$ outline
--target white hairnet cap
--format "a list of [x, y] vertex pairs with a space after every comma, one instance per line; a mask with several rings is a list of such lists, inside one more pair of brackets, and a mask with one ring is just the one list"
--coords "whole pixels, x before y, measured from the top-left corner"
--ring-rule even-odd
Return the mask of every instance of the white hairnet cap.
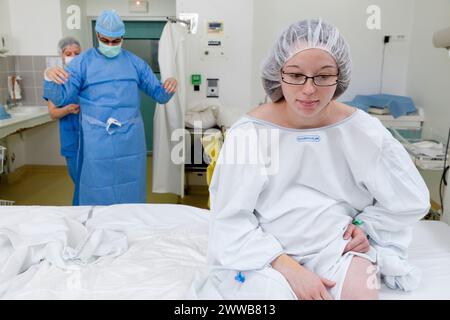
[[100, 33], [100, 34], [105, 36], [114, 38], [121, 37], [125, 34], [125, 26], [120, 17], [115, 10], [104, 10], [98, 18], [96, 22], [95, 28], [96, 32]]
[[280, 72], [285, 63], [296, 54], [307, 49], [316, 48], [324, 50], [331, 54], [337, 64], [339, 72], [338, 83], [333, 99], [339, 97], [347, 88], [350, 82], [351, 64], [348, 45], [344, 39], [340, 34], [337, 28], [319, 19], [309, 19], [300, 21], [289, 26], [281, 35], [272, 51], [264, 63], [262, 69], [262, 78], [263, 86], [268, 96], [275, 102], [281, 100], [283, 97]]
[[81, 46], [79, 42], [76, 38], [68, 36], [61, 39], [58, 43], [58, 51], [60, 55], [64, 50], [67, 47], [71, 45], [76, 45], [81, 48]]

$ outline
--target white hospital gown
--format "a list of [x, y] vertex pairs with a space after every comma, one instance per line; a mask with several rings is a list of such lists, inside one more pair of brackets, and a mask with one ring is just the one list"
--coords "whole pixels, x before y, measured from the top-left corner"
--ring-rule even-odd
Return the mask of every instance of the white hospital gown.
[[[426, 185], [403, 147], [377, 119], [358, 109], [349, 117], [333, 125], [315, 129], [290, 129], [248, 116], [241, 117], [229, 131], [218, 160], [210, 187], [212, 217], [208, 253], [209, 275], [194, 282], [192, 297], [236, 299], [296, 299], [287, 281], [279, 272], [271, 268], [271, 262], [282, 253], [286, 253], [312, 271], [337, 283], [329, 292], [334, 298], [339, 299], [347, 270], [353, 256], [361, 255], [373, 262], [380, 260], [388, 263], [380, 266], [382, 275], [385, 268], [394, 282], [415, 268], [407, 269], [406, 251], [410, 241], [412, 225], [425, 215], [429, 208], [429, 194]], [[343, 238], [345, 230], [355, 217], [364, 222], [362, 226], [371, 238], [371, 250], [366, 254], [351, 252], [341, 255], [347, 243]], [[397, 266], [403, 263], [401, 270], [389, 270], [390, 262]], [[234, 280], [239, 270], [245, 278], [245, 282]], [[238, 158], [246, 153], [251, 155], [245, 159]], [[256, 153], [258, 161], [250, 160]], [[388, 257], [384, 261], [380, 251]]]

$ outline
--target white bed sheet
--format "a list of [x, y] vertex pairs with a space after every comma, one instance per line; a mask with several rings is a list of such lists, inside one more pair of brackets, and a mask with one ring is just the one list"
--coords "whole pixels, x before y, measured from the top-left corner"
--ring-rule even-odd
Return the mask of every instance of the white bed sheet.
[[450, 299], [450, 226], [443, 222], [435, 221], [420, 221], [414, 229], [414, 233], [413, 240], [409, 249], [409, 259], [411, 263], [419, 267], [423, 271], [421, 282], [419, 288], [409, 293], [391, 290], [383, 286], [380, 292], [380, 299], [404, 300], [408, 299]]
[[[114, 258], [102, 257], [95, 263], [85, 266], [75, 266], [67, 270], [60, 269], [44, 261], [16, 277], [7, 293], [1, 299], [183, 299], [196, 272], [206, 272], [206, 256], [209, 214], [207, 210], [187, 206], [164, 204], [151, 205], [122, 205], [94, 208], [92, 221], [107, 228], [123, 230], [127, 235], [129, 243], [129, 250], [121, 256]], [[382, 286], [380, 299], [450, 299], [450, 227], [444, 223], [431, 221], [421, 221], [415, 229], [413, 242], [410, 248], [410, 260], [423, 270], [423, 278], [419, 289], [410, 293], [396, 292]], [[24, 211], [31, 211], [37, 214], [51, 210], [84, 222], [88, 218], [91, 208], [87, 207], [76, 208], [70, 207], [6, 207], [0, 211], [0, 226], [7, 221], [19, 221]]]
[[[0, 298], [5, 299], [182, 299], [190, 286], [195, 271], [206, 271], [206, 252], [208, 232], [208, 211], [188, 206], [162, 204], [154, 205], [121, 205], [105, 207], [97, 207], [93, 210], [92, 219], [87, 222], [112, 230], [121, 230], [127, 234], [129, 250], [117, 258], [102, 257], [94, 263], [84, 266], [73, 266], [69, 269], [61, 269], [44, 261], [16, 277], [6, 293]], [[39, 214], [56, 208], [42, 207], [17, 207], [0, 211], [1, 221], [8, 221], [15, 215], [21, 215], [22, 210]], [[79, 210], [78, 215], [72, 208], [58, 207], [61, 216], [67, 214], [80, 221], [86, 221], [90, 208]], [[20, 222], [20, 216], [14, 219]]]

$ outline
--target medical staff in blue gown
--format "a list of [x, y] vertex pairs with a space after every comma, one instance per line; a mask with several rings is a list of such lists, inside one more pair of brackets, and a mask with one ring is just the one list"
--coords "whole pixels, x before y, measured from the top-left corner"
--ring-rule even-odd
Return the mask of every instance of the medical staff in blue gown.
[[162, 85], [146, 62], [121, 47], [126, 28], [117, 13], [112, 10], [106, 10], [98, 18], [95, 28], [99, 42], [99, 47], [85, 51], [71, 62], [62, 77], [66, 81], [62, 84], [51, 81], [44, 80], [44, 95], [56, 105], [63, 105], [79, 96], [83, 150], [83, 160], [80, 176], [79, 205], [108, 205], [122, 203], [144, 203], [146, 199], [146, 147], [143, 121], [140, 110], [140, 89], [161, 104], [167, 103], [176, 91], [177, 83], [175, 79], [169, 78]]
[[[52, 119], [59, 119], [60, 137], [60, 149], [61, 155], [65, 157], [69, 174], [74, 184], [73, 205], [78, 205], [79, 195], [79, 170], [82, 159], [79, 140], [80, 139], [79, 111], [78, 96], [73, 101], [69, 101], [69, 104], [61, 106], [56, 106], [50, 101], [48, 101], [48, 107], [49, 113]], [[67, 66], [75, 57], [81, 53], [81, 46], [78, 40], [72, 37], [65, 37], [58, 42], [58, 50], [62, 59], [62, 65]], [[59, 79], [59, 75], [65, 70], [60, 67], [55, 67], [46, 71], [50, 80], [62, 83], [64, 82]]]

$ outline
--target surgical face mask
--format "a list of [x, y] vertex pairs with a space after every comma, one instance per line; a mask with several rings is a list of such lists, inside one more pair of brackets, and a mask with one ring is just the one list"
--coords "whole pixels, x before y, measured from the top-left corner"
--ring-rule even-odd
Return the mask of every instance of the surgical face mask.
[[68, 66], [67, 65], [76, 57], [67, 56], [63, 58], [64, 65]]
[[121, 50], [121, 44], [115, 46], [111, 46], [104, 44], [100, 41], [99, 42], [99, 51], [104, 55], [109, 58], [113, 58], [120, 54]]

